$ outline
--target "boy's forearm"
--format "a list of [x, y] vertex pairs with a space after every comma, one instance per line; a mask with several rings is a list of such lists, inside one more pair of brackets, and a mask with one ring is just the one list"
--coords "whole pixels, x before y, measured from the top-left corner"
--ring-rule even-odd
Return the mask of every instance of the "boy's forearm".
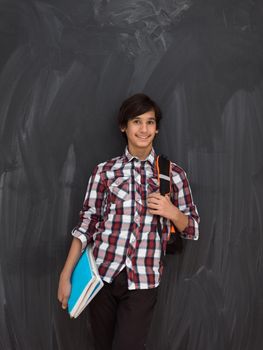
[[176, 207], [175, 206], [173, 218], [171, 220], [176, 227], [180, 232], [184, 231], [185, 229], [188, 225], [188, 216], [183, 213]]
[[73, 270], [81, 254], [81, 249], [82, 245], [80, 240], [78, 238], [74, 237], [73, 238], [72, 243], [66, 260], [65, 264], [61, 273], [61, 277], [66, 279], [70, 278]]

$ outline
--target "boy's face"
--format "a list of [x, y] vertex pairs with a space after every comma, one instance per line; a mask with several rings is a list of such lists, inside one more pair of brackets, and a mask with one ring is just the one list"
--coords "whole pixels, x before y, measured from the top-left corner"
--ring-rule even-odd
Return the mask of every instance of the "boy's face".
[[153, 141], [155, 136], [158, 132], [156, 124], [155, 113], [154, 111], [149, 111], [132, 119], [128, 121], [126, 128], [121, 128], [121, 131], [125, 131], [127, 136], [128, 142], [128, 146], [130, 151], [136, 152], [136, 150], [143, 151], [143, 150], [147, 151], [151, 151]]

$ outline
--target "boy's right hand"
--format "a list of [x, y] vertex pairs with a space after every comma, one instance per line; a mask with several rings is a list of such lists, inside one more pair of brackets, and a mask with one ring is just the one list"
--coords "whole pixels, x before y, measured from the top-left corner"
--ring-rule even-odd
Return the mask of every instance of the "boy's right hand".
[[58, 290], [57, 295], [58, 300], [61, 302], [63, 310], [67, 308], [68, 300], [71, 290], [71, 285], [70, 278], [60, 275]]

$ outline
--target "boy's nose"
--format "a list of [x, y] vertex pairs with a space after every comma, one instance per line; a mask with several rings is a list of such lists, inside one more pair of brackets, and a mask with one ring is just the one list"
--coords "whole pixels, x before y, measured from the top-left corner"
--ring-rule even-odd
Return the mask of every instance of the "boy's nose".
[[141, 130], [143, 131], [147, 131], [147, 125], [145, 124], [141, 124]]

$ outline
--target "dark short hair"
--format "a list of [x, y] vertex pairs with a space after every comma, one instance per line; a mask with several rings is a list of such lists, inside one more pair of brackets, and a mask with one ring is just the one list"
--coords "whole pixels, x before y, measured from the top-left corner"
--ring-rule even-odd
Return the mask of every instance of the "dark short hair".
[[137, 93], [124, 100], [119, 110], [118, 121], [119, 127], [127, 127], [128, 120], [134, 119], [136, 117], [140, 115], [150, 111], [155, 111], [156, 126], [158, 130], [159, 128], [160, 121], [162, 117], [162, 113], [160, 107], [148, 96], [142, 93]]

